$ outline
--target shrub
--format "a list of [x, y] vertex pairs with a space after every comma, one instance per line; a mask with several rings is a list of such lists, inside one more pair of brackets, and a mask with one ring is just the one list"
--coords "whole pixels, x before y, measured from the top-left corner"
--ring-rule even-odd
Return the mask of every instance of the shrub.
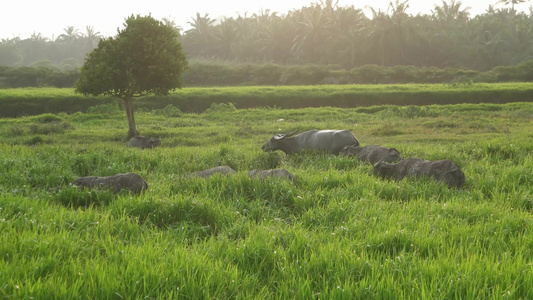
[[165, 108], [161, 109], [156, 109], [151, 112], [155, 115], [161, 115], [167, 117], [178, 117], [182, 115], [183, 114], [181, 110], [173, 105], [172, 104], [168, 104]]
[[423, 78], [419, 78], [419, 77], [421, 73], [420, 68], [413, 66], [395, 66], [390, 69], [390, 75], [391, 79], [393, 82], [404, 83], [408, 83], [424, 81]]
[[528, 82], [533, 81], [533, 60], [529, 60], [531, 61], [524, 62], [516, 67], [520, 70], [519, 73], [522, 74], [522, 78], [520, 78], [520, 81], [526, 81]]
[[264, 64], [262, 65], [258, 65], [255, 69], [253, 76], [253, 80], [255, 84], [275, 85], [280, 84], [280, 79], [282, 75], [283, 67], [279, 65], [271, 64]]
[[88, 107], [86, 111], [87, 114], [96, 114], [113, 115], [121, 112], [120, 108], [117, 102], [111, 102], [111, 103], [92, 106]]
[[205, 113], [210, 114], [208, 113], [226, 112], [230, 111], [234, 111], [237, 109], [236, 108], [233, 103], [229, 102], [227, 104], [225, 103], [212, 103], [211, 107], [205, 110]]
[[41, 123], [47, 123], [58, 122], [63, 121], [63, 119], [57, 115], [48, 113], [49, 114], [43, 114], [34, 118], [33, 120], [38, 122]]
[[34, 146], [40, 144], [41, 144], [45, 141], [40, 136], [36, 136], [26, 141], [25, 144], [29, 146]]
[[319, 65], [305, 64], [307, 65], [289, 67], [284, 73], [281, 78], [281, 84], [294, 85], [318, 84], [322, 81], [328, 76], [330, 66], [323, 66]]
[[366, 84], [384, 83], [387, 80], [385, 80], [387, 72], [386, 68], [381, 66], [375, 65], [364, 65], [364, 66], [353, 68], [350, 72], [352, 76], [352, 81], [354, 82]]
[[25, 130], [22, 126], [16, 125], [14, 125], [10, 127], [7, 133], [9, 137], [10, 136], [13, 137], [20, 136], [24, 134]]

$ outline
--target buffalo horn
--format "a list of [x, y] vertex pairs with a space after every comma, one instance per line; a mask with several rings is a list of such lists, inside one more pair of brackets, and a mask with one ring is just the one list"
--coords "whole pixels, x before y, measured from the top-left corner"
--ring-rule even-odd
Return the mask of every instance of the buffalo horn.
[[284, 137], [290, 137], [296, 134], [299, 130], [299, 129], [298, 127], [295, 131], [285, 134]]

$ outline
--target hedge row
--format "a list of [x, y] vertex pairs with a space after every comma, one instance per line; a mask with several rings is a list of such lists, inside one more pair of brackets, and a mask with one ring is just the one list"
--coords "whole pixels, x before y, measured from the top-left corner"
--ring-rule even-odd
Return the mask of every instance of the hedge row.
[[[373, 84], [418, 83], [493, 82], [526, 81], [533, 81], [533, 61], [529, 61], [516, 66], [501, 66], [487, 72], [482, 72], [457, 68], [447, 68], [404, 66], [384, 67], [376, 65], [366, 65], [347, 70], [335, 65], [316, 65], [312, 64], [302, 65], [250, 64], [239, 64], [203, 61], [191, 61], [187, 70], [184, 74], [184, 85], [188, 87], [203, 86], [242, 86], [265, 85], [303, 85], [326, 84]], [[79, 71], [63, 72], [56, 69], [45, 67], [12, 67], [0, 66], [0, 88], [35, 87], [73, 87], [79, 76]]]
[[62, 88], [69, 87], [73, 87], [80, 75], [79, 70], [65, 72], [52, 67], [38, 66], [40, 67], [26, 67], [28, 66], [16, 67], [0, 66], [0, 88], [40, 87], [48, 86]]

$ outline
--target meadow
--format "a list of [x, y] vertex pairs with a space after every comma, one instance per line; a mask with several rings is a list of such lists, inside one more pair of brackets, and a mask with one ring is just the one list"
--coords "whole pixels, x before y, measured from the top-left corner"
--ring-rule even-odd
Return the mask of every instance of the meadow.
[[[71, 114], [62, 113], [0, 119], [0, 298], [109, 299], [157, 298], [352, 299], [451, 299], [533, 298], [533, 103], [506, 103], [411, 106], [374, 106], [354, 108], [236, 109], [231, 105], [216, 105], [201, 113], [183, 113], [176, 109], [140, 110], [135, 117], [142, 135], [162, 137], [162, 147], [150, 149], [125, 148], [127, 124], [123, 110], [112, 103]], [[465, 187], [456, 190], [429, 179], [390, 181], [374, 177], [372, 167], [352, 158], [313, 153], [291, 155], [261, 152], [261, 145], [276, 133], [298, 129], [349, 129], [364, 145], [375, 144], [397, 148], [404, 157], [418, 157], [431, 160], [452, 159], [466, 173]], [[121, 192], [78, 190], [69, 183], [81, 176], [104, 176], [127, 172], [139, 173], [148, 183], [149, 189], [140, 195]], [[285, 168], [297, 177], [298, 184], [272, 179], [262, 181], [246, 177], [249, 169]], [[239, 172], [236, 176], [183, 180], [184, 173], [227, 164]]]

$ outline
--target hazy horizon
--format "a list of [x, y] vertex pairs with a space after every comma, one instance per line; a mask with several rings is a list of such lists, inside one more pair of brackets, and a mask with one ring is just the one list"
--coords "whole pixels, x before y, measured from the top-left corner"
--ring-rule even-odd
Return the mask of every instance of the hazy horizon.
[[[93, 0], [87, 8], [79, 6], [65, 0], [40, 1], [36, 3], [25, 0], [11, 2], [6, 5], [8, 13], [0, 19], [0, 39], [9, 39], [17, 37], [24, 39], [29, 38], [34, 33], [53, 39], [62, 34], [67, 27], [72, 26], [84, 34], [88, 25], [105, 37], [116, 35], [118, 28], [123, 28], [124, 19], [132, 15], [150, 15], [159, 20], [165, 18], [173, 21], [184, 30], [190, 29], [189, 23], [199, 12], [202, 16], [207, 13], [212, 19], [221, 19], [225, 17], [235, 17], [239, 15], [250, 15], [268, 10], [282, 14], [321, 1], [297, 0], [290, 1], [274, 0], [267, 2], [257, 0], [239, 1], [235, 0], [223, 1], [213, 1], [199, 0], [186, 7], [182, 7], [178, 4], [168, 5], [168, 1], [154, 0], [149, 2], [136, 0], [132, 1], [112, 1]], [[362, 9], [365, 13], [370, 14], [369, 6], [376, 10], [386, 11], [391, 0], [339, 0], [338, 6], [352, 6]], [[442, 6], [443, 0], [408, 0], [409, 7], [407, 11], [410, 15], [423, 14], [430, 14], [436, 5]], [[464, 0], [455, 2], [461, 2], [461, 8], [470, 7], [469, 11], [472, 16], [484, 13], [490, 5], [499, 8], [505, 7], [496, 0]], [[516, 6], [518, 11], [528, 11], [531, 3], [527, 2]], [[31, 12], [28, 7], [32, 8]]]

